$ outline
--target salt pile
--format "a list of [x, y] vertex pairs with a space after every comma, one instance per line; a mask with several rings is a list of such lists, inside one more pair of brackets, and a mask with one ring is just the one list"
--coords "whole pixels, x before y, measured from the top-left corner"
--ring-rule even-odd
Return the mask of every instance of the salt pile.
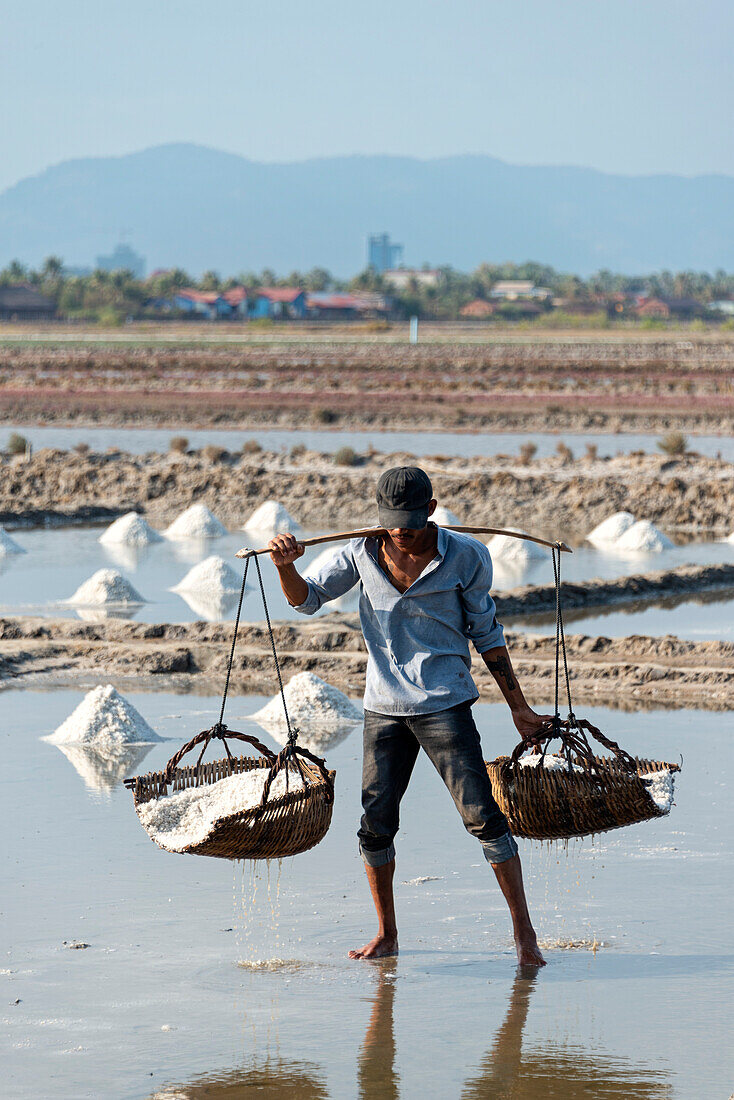
[[658, 808], [665, 814], [669, 813], [672, 806], [674, 787], [673, 775], [668, 768], [656, 772], [641, 774], [640, 779], [645, 783], [648, 793]]
[[243, 526], [243, 530], [253, 530], [266, 531], [274, 534], [292, 532], [299, 529], [299, 525], [282, 504], [274, 500], [269, 500], [262, 503], [251, 515]]
[[204, 504], [193, 504], [187, 509], [165, 530], [164, 535], [167, 539], [178, 540], [221, 537], [227, 533], [226, 529], [222, 524]]
[[112, 569], [100, 569], [81, 585], [71, 597], [63, 602], [68, 604], [91, 607], [112, 604], [141, 604], [147, 602], [123, 575]]
[[[571, 769], [568, 762], [562, 757], [556, 754], [546, 754], [543, 763], [543, 769], [550, 771], [556, 771], [569, 772]], [[541, 754], [531, 754], [520, 758], [519, 762], [521, 766], [537, 768], [541, 759]], [[579, 773], [583, 773], [585, 769], [579, 765], [573, 764], [571, 766], [573, 771]]]
[[732, 532], [724, 541], [728, 542], [729, 543], [734, 544], [734, 532]]
[[634, 552], [660, 552], [674, 546], [671, 540], [648, 520], [640, 520], [633, 524], [615, 543], [615, 549]]
[[[311, 672], [303, 672], [292, 677], [284, 689], [291, 725], [299, 728], [299, 741], [314, 751], [321, 751], [343, 739], [363, 716], [362, 708], [354, 703], [342, 692]], [[281, 698], [278, 694], [264, 707], [250, 717], [282, 742], [288, 733]]]
[[[154, 841], [168, 851], [179, 852], [192, 845], [198, 845], [207, 839], [219, 819], [258, 806], [262, 797], [265, 781], [269, 773], [269, 768], [258, 768], [230, 776], [215, 783], [186, 789], [141, 804], [136, 807], [141, 823]], [[269, 800], [286, 794], [286, 776], [288, 792], [303, 789], [303, 783], [296, 768], [288, 767], [277, 774], [270, 788]]]
[[212, 555], [193, 567], [178, 584], [170, 590], [176, 592], [194, 592], [204, 597], [209, 596], [216, 597], [226, 593], [238, 593], [241, 586], [241, 579], [231, 566], [220, 556]]
[[614, 543], [629, 529], [635, 524], [634, 516], [629, 511], [620, 511], [610, 516], [595, 527], [587, 536], [587, 541], [594, 545], [603, 545]]
[[[538, 544], [522, 539], [515, 538], [509, 535], [495, 535], [489, 540], [488, 547], [492, 558], [497, 560], [503, 566], [513, 565], [522, 566], [545, 558], [545, 553]], [[516, 530], [521, 534], [525, 534], [514, 527], [507, 530]]]
[[443, 506], [438, 504], [430, 519], [438, 525], [451, 526], [458, 526], [461, 522], [455, 514]]
[[161, 535], [151, 527], [139, 513], [132, 511], [118, 518], [103, 532], [98, 541], [104, 544], [121, 544], [134, 547], [141, 547], [163, 541]]
[[26, 552], [0, 525], [0, 558], [8, 555], [24, 553]]
[[93, 746], [116, 746], [158, 742], [162, 740], [139, 713], [112, 685], [99, 685], [88, 693], [71, 714], [53, 734], [43, 739], [58, 745], [70, 744]]

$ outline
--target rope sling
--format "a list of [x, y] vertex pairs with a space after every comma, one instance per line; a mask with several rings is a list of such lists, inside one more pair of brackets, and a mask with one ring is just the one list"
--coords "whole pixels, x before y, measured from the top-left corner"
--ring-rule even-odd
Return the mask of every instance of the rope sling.
[[[260, 564], [256, 554], [246, 556], [218, 721], [185, 743], [170, 759], [164, 771], [126, 779], [125, 786], [132, 791], [136, 808], [152, 798], [165, 797], [169, 792], [207, 785], [241, 772], [259, 768], [268, 769], [259, 806], [219, 818], [213, 830], [204, 841], [176, 850], [188, 853], [234, 859], [281, 858], [306, 851], [324, 838], [331, 821], [334, 797], [334, 772], [327, 769], [324, 760], [298, 744], [299, 727], [291, 723]], [[277, 755], [255, 737], [229, 728], [224, 720], [250, 563], [254, 560], [287, 733], [286, 744]], [[234, 757], [228, 743], [229, 738], [253, 745], [261, 757]], [[203, 764], [203, 757], [209, 744], [217, 739], [222, 741], [226, 754], [225, 759]], [[285, 795], [271, 797], [272, 783], [282, 770], [285, 776]], [[180, 767], [182, 759], [198, 745], [202, 746], [194, 765]], [[290, 790], [289, 775], [293, 769], [298, 772], [302, 786]]]

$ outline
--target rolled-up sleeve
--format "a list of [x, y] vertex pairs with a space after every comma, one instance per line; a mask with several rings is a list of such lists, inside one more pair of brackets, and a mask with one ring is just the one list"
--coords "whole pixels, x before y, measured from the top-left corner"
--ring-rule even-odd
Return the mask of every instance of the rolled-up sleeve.
[[482, 544], [478, 544], [475, 568], [468, 582], [463, 589], [462, 594], [465, 616], [465, 633], [479, 654], [505, 644], [504, 631], [502, 625], [496, 620], [496, 605], [490, 594], [493, 576], [492, 560], [488, 550]]
[[355, 562], [351, 543], [347, 543], [310, 575], [305, 571], [303, 578], [307, 583], [309, 591], [305, 601], [293, 609], [306, 615], [313, 615], [326, 603], [343, 595], [359, 581], [359, 573]]

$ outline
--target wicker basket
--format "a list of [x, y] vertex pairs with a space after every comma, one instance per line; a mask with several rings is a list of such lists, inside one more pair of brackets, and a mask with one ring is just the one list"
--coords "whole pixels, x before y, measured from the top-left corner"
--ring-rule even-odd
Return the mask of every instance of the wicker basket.
[[[296, 762], [305, 782], [303, 787], [274, 798], [269, 798], [269, 783], [260, 806], [220, 818], [204, 841], [174, 851], [184, 854], [192, 854], [231, 859], [267, 859], [282, 858], [302, 853], [318, 844], [326, 834], [332, 819], [334, 771], [327, 771], [323, 761], [301, 748], [288, 746], [277, 756], [255, 738], [227, 730], [225, 735], [252, 743], [263, 754], [258, 757], [235, 757], [230, 754], [223, 732], [209, 731], [198, 735], [173, 757], [164, 771], [131, 778], [124, 783], [132, 792], [136, 808], [148, 801], [185, 788], [212, 784], [231, 775], [258, 768], [269, 768], [272, 780], [280, 769], [295, 762], [295, 754], [309, 759]], [[205, 764], [178, 766], [180, 758], [202, 739], [207, 745], [212, 736], [222, 737], [228, 756]]]
[[507, 818], [512, 834], [530, 839], [553, 840], [591, 835], [667, 815], [650, 795], [640, 775], [665, 770], [680, 772], [680, 765], [631, 757], [587, 722], [579, 722], [575, 730], [583, 726], [616, 754], [612, 757], [601, 757], [579, 749], [580, 743], [577, 733], [572, 736], [567, 728], [553, 734], [568, 744], [571, 751], [563, 757], [581, 766], [583, 771], [549, 770], [542, 766], [524, 767], [517, 762], [528, 744], [521, 742], [510, 757], [500, 757], [486, 764], [496, 802]]

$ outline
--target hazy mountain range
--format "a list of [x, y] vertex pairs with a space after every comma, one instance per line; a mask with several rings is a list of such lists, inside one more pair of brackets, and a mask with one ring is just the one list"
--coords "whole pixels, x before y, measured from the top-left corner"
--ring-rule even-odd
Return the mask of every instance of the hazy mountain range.
[[405, 246], [404, 263], [417, 266], [425, 261], [469, 271], [482, 262], [538, 260], [581, 275], [603, 268], [632, 273], [663, 269], [734, 268], [734, 177], [711, 175], [689, 178], [667, 175], [636, 177], [612, 175], [584, 168], [514, 166], [488, 156], [467, 155], [426, 160], [392, 156], [348, 156], [283, 164], [253, 162], [243, 157], [192, 144], [167, 144], [124, 156], [70, 160], [24, 180], [0, 194], [0, 266], [15, 258], [37, 265], [49, 254], [60, 255], [67, 264], [93, 264], [96, 255], [109, 252], [125, 231], [132, 246], [147, 258], [148, 269], [181, 265], [195, 275], [210, 267], [225, 275], [269, 267], [280, 273], [320, 266], [346, 277], [365, 267], [367, 233], [386, 231]]

